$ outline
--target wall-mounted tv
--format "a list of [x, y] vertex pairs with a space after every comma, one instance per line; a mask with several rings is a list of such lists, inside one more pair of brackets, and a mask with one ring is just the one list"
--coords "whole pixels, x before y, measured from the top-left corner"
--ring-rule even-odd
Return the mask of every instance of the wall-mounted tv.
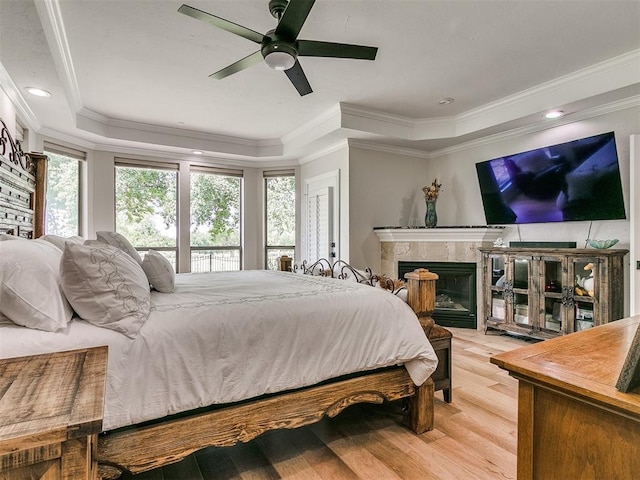
[[594, 136], [477, 163], [476, 166], [487, 224], [492, 225], [592, 220], [626, 219], [614, 132]]

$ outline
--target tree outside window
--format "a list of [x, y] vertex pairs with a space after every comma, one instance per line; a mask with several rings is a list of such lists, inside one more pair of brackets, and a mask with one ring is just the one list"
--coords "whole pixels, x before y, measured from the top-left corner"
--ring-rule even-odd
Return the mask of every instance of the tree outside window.
[[278, 259], [282, 254], [293, 258], [295, 250], [295, 177], [291, 174], [281, 176], [265, 176], [265, 201], [266, 209], [265, 213], [266, 245], [266, 269], [276, 270], [279, 268]]
[[80, 187], [80, 160], [65, 155], [47, 151], [45, 152], [48, 157], [47, 168], [45, 222], [45, 230], [47, 234], [59, 235], [65, 237], [79, 235], [80, 231], [79, 219], [80, 197], [79, 193]]
[[115, 172], [115, 188], [116, 230], [123, 235], [138, 249], [142, 251], [151, 249], [156, 250], [165, 255], [176, 267], [177, 209], [177, 171], [171, 170], [122, 166], [117, 165]]
[[241, 265], [241, 196], [242, 178], [238, 176], [194, 171], [190, 173], [190, 220], [191, 272], [226, 271], [239, 270]]

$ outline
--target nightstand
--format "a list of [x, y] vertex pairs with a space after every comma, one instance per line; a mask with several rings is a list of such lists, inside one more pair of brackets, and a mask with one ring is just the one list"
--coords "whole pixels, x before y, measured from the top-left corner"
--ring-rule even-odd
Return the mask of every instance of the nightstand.
[[[435, 391], [443, 390], [443, 398], [445, 402], [451, 403], [452, 399], [452, 390], [451, 383], [452, 359], [451, 340], [453, 335], [449, 330], [437, 324], [433, 324], [428, 331], [423, 324], [423, 328], [435, 352], [438, 359], [438, 365], [435, 372], [430, 376], [434, 381]], [[421, 326], [424, 320], [421, 318]]]
[[37, 479], [70, 480], [97, 479], [97, 462], [95, 456], [97, 434], [102, 430], [103, 408], [107, 363], [107, 346], [0, 360], [0, 480]]

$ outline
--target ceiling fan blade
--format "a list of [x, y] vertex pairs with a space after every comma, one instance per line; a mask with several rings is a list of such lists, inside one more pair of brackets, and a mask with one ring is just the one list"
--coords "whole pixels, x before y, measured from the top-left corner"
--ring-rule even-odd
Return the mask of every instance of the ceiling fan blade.
[[314, 4], [315, 0], [290, 0], [276, 28], [274, 33], [279, 36], [291, 41], [296, 39], [310, 11]]
[[217, 79], [222, 79], [247, 68], [257, 63], [260, 63], [263, 59], [261, 52], [257, 51], [230, 65], [210, 75], [209, 77]]
[[304, 72], [301, 66], [296, 59], [294, 66], [284, 72], [297, 90], [301, 97], [313, 92]]
[[184, 4], [178, 9], [178, 12], [199, 20], [206, 22], [217, 27], [245, 38], [259, 44], [263, 41], [264, 35], [260, 33], [232, 22]]
[[308, 40], [298, 40], [298, 56], [328, 57], [356, 59], [374, 60], [376, 56], [378, 48], [374, 47], [346, 44]]

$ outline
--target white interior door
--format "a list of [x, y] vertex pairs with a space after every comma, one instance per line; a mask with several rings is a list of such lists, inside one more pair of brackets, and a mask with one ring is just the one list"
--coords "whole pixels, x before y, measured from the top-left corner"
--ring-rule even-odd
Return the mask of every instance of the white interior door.
[[309, 192], [307, 204], [308, 213], [307, 238], [307, 257], [311, 262], [321, 258], [332, 260], [332, 254], [335, 254], [332, 247], [333, 238], [332, 229], [332, 187], [326, 187]]
[[305, 196], [305, 220], [304, 245], [305, 259], [310, 263], [323, 257], [333, 263], [338, 257], [338, 217], [336, 197], [337, 197], [338, 177], [337, 171], [330, 175], [325, 175], [307, 180]]

